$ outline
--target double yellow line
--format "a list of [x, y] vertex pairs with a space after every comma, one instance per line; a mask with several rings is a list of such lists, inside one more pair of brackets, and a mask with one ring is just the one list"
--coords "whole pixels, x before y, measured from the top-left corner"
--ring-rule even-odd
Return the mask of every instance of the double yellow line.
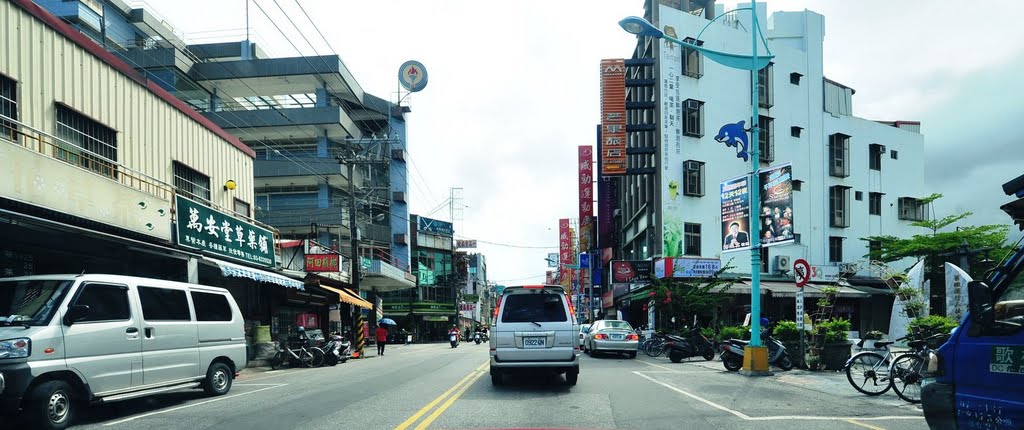
[[486, 362], [471, 372], [461, 380], [442, 394], [433, 400], [402, 423], [395, 428], [395, 430], [404, 430], [408, 428], [441, 402], [444, 401], [441, 405], [415, 427], [415, 430], [421, 430], [425, 429], [434, 421], [482, 376], [487, 373], [485, 369], [490, 363]]

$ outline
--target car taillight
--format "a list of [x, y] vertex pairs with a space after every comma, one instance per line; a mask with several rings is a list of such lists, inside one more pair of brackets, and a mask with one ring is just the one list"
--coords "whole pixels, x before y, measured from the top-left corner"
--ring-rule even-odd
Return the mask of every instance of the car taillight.
[[608, 339], [608, 335], [604, 334], [595, 334], [594, 338], [597, 340], [604, 340]]
[[639, 336], [636, 334], [630, 334], [626, 336], [626, 340], [639, 340]]
[[499, 313], [500, 307], [502, 303], [502, 300], [503, 296], [499, 296], [494, 309], [493, 313], [492, 320], [496, 320]]

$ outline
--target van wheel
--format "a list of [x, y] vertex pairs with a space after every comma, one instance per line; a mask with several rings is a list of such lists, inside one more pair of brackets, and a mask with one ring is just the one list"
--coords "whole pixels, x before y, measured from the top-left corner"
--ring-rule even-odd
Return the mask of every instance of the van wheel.
[[499, 386], [503, 384], [503, 374], [499, 371], [491, 369], [490, 374], [493, 387], [494, 386]]
[[233, 380], [233, 373], [229, 367], [225, 364], [220, 362], [215, 362], [210, 367], [203, 385], [204, 391], [211, 396], [219, 396], [227, 393], [231, 388]]
[[574, 386], [578, 383], [579, 370], [575, 369], [569, 371], [565, 373], [566, 384], [570, 386]]
[[70, 423], [77, 408], [74, 397], [75, 392], [69, 384], [60, 380], [55, 380], [42, 383], [31, 390], [25, 404], [25, 414], [28, 423], [35, 428], [49, 430], [61, 430], [66, 428]]

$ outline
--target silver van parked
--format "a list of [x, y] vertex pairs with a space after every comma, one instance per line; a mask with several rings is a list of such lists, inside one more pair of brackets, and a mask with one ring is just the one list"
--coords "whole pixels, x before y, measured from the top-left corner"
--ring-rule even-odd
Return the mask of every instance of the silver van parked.
[[528, 369], [564, 374], [567, 385], [575, 385], [578, 379], [580, 346], [577, 339], [579, 327], [567, 296], [561, 286], [543, 285], [506, 287], [498, 301], [492, 326], [490, 340], [490, 373], [493, 385], [501, 385], [505, 374], [515, 371]]
[[80, 407], [89, 403], [118, 401], [181, 389], [201, 388], [211, 395], [223, 395], [230, 390], [234, 378], [247, 362], [243, 320], [236, 303], [227, 291], [221, 288], [137, 277], [83, 274], [0, 278], [0, 416], [14, 416], [19, 413], [28, 426], [46, 429], [63, 429], [69, 425]]

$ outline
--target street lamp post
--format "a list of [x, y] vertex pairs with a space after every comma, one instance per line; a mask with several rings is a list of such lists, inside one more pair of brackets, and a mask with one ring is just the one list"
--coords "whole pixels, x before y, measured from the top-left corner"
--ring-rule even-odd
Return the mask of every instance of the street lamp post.
[[[751, 71], [751, 132], [750, 157], [751, 169], [748, 183], [751, 184], [750, 224], [751, 246], [751, 324], [752, 336], [749, 344], [745, 349], [744, 370], [749, 374], [768, 374], [767, 348], [762, 345], [760, 334], [761, 329], [760, 318], [760, 220], [758, 211], [760, 191], [758, 172], [759, 168], [759, 93], [757, 71], [767, 66], [774, 56], [770, 54], [759, 57], [757, 40], [759, 33], [756, 4], [756, 0], [752, 0], [750, 9], [751, 19], [751, 40], [752, 52], [750, 56], [728, 53], [705, 48], [696, 44], [683, 41], [667, 35], [645, 19], [638, 17], [628, 17], [620, 21], [619, 25], [628, 33], [662, 39], [702, 53], [708, 58], [727, 67]], [[719, 16], [708, 23], [698, 36], [704, 32]], [[747, 10], [747, 7], [735, 10]]]

